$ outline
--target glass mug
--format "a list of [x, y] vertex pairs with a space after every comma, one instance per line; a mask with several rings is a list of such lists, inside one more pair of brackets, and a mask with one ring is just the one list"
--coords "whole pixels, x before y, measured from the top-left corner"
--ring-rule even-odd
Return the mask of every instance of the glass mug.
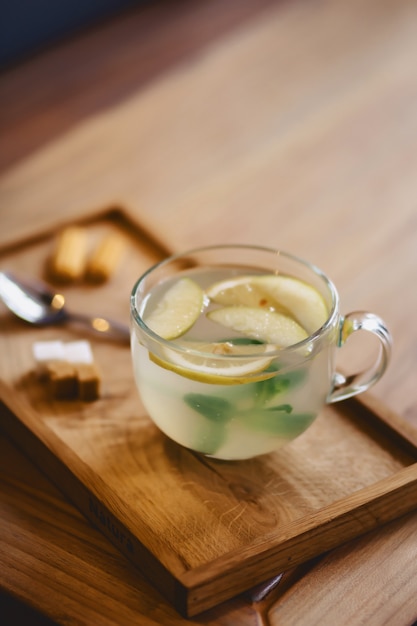
[[[211, 457], [226, 460], [241, 460], [272, 452], [301, 434], [310, 426], [326, 403], [333, 403], [361, 393], [376, 383], [386, 370], [391, 354], [391, 337], [383, 320], [373, 313], [355, 312], [342, 316], [339, 310], [339, 296], [333, 283], [320, 269], [301, 259], [280, 250], [244, 245], [220, 245], [197, 249], [173, 256], [151, 267], [134, 285], [131, 296], [131, 348], [135, 381], [144, 406], [153, 422], [171, 439], [185, 447]], [[379, 339], [379, 349], [373, 357], [373, 364], [357, 375], [346, 377], [335, 370], [336, 354], [350, 336], [359, 330], [369, 331]], [[161, 337], [148, 320], [162, 299], [159, 311], [169, 328], [187, 317], [187, 306], [199, 307], [198, 316], [171, 338]], [[180, 288], [185, 291], [170, 299], [168, 295]], [[318, 317], [313, 318], [316, 304]]]

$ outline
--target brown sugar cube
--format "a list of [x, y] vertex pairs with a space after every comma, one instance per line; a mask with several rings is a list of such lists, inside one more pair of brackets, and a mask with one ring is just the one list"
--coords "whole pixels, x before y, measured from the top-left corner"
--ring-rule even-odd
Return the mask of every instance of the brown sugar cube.
[[118, 233], [110, 233], [103, 238], [93, 252], [87, 264], [86, 272], [86, 276], [89, 281], [99, 283], [108, 280], [116, 270], [121, 260], [125, 247], [124, 239]]
[[52, 363], [64, 360], [64, 347], [62, 341], [56, 340], [52, 341], [35, 341], [32, 347], [33, 355], [37, 365], [37, 371], [40, 378], [46, 380], [48, 377], [47, 365]]
[[49, 261], [49, 275], [55, 280], [61, 282], [72, 282], [82, 277], [85, 270], [87, 254], [87, 234], [84, 228], [77, 226], [69, 226], [62, 231], [59, 236], [56, 243], [55, 249]]
[[80, 363], [75, 366], [77, 378], [77, 394], [79, 399], [83, 401], [90, 402], [99, 398], [100, 394], [101, 381], [99, 373], [96, 367], [93, 363]]
[[90, 343], [84, 339], [67, 343], [64, 346], [65, 357], [68, 363], [71, 363], [75, 368], [77, 380], [77, 398], [83, 401], [92, 401], [98, 399], [100, 392], [100, 376], [97, 368], [94, 362], [94, 359]]
[[73, 365], [65, 361], [56, 360], [45, 363], [45, 372], [48, 390], [51, 397], [58, 399], [74, 399], [77, 395], [77, 380], [76, 371]]

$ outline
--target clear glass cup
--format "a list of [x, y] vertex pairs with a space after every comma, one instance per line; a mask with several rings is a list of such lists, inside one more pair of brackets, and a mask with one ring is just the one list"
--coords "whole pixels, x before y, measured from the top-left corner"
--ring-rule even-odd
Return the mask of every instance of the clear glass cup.
[[[171, 257], [150, 268], [135, 284], [131, 296], [131, 348], [135, 380], [142, 401], [151, 419], [172, 440], [199, 453], [223, 460], [240, 460], [272, 452], [302, 434], [315, 419], [324, 405], [342, 400], [367, 390], [379, 380], [385, 371], [390, 358], [392, 339], [384, 321], [375, 314], [361, 311], [340, 315], [338, 292], [331, 281], [320, 269], [305, 261], [283, 251], [261, 247], [240, 245], [221, 245], [197, 249]], [[204, 286], [218, 276], [242, 274], [280, 274], [292, 276], [309, 284], [321, 294], [328, 311], [328, 317], [321, 327], [298, 343], [280, 349], [251, 344], [247, 351], [241, 346], [239, 354], [212, 354], [204, 345], [164, 339], [154, 333], [144, 322], [143, 313], [153, 290], [163, 281], [190, 275], [200, 277]], [[378, 349], [371, 353], [372, 364], [357, 374], [346, 377], [336, 370], [336, 354], [351, 335], [362, 329], [377, 337]], [[250, 373], [240, 376], [222, 376], [222, 372], [239, 371], [242, 365], [247, 365]], [[200, 340], [213, 341], [210, 328], [202, 327]], [[199, 376], [200, 366], [208, 363], [212, 375]]]

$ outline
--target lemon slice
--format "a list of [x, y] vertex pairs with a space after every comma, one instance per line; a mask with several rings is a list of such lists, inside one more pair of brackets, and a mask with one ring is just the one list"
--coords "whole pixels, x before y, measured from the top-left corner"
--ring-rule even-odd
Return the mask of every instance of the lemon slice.
[[269, 344], [273, 344], [279, 347], [287, 347], [304, 340], [308, 336], [305, 330], [293, 319], [276, 311], [270, 311], [258, 307], [236, 306], [230, 306], [217, 309], [207, 313], [207, 317], [212, 321], [252, 338], [260, 340]]
[[197, 283], [188, 278], [182, 278], [172, 285], [166, 292], [158, 303], [155, 309], [148, 316], [144, 315], [144, 320], [148, 327], [158, 335], [166, 340], [174, 339], [182, 335], [190, 329], [199, 317], [204, 307], [204, 293]]
[[214, 302], [228, 306], [234, 305], [255, 306], [267, 309], [271, 309], [291, 316], [310, 334], [322, 326], [328, 318], [328, 309], [320, 293], [312, 286], [301, 280], [288, 276], [272, 275], [243, 276], [218, 282], [209, 287], [206, 292], [210, 299]]
[[[275, 375], [276, 371], [266, 371], [272, 361], [272, 357], [267, 356], [267, 352], [275, 349], [275, 346], [268, 345], [235, 345], [230, 342], [215, 342], [211, 343], [195, 342], [183, 342], [182, 347], [190, 348], [190, 352], [178, 351], [164, 347], [163, 357], [150, 353], [150, 359], [157, 364], [167, 369], [175, 372], [190, 379], [211, 384], [232, 385], [258, 381]], [[220, 357], [229, 356], [227, 360]], [[202, 354], [196, 354], [197, 350]], [[253, 354], [253, 359], [249, 357]]]

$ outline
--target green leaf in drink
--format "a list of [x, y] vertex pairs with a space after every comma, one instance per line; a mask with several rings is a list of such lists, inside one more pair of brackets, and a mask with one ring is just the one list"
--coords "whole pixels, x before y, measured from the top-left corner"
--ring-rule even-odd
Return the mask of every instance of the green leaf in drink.
[[241, 419], [245, 426], [255, 431], [259, 431], [266, 432], [272, 435], [279, 435], [286, 438], [292, 438], [297, 436], [303, 432], [313, 421], [316, 416], [312, 413], [294, 414], [289, 410], [290, 406], [285, 404], [263, 410], [259, 409], [247, 411], [245, 415], [241, 414]]
[[233, 405], [226, 400], [220, 397], [194, 393], [189, 393], [184, 396], [184, 400], [187, 405], [206, 419], [198, 429], [198, 435], [192, 446], [195, 449], [205, 454], [214, 454], [224, 442], [226, 438], [226, 432], [225, 425], [231, 418], [233, 414]]
[[286, 392], [291, 388], [293, 388], [299, 385], [304, 381], [306, 374], [305, 369], [290, 371], [282, 375], [278, 375], [279, 369], [276, 365], [272, 365], [265, 371], [277, 371], [277, 375], [258, 382], [254, 384], [255, 392], [255, 402], [256, 406], [262, 406], [279, 394]]
[[225, 339], [222, 341], [235, 345], [239, 346], [252, 345], [265, 345], [265, 342], [262, 341], [257, 339], [241, 336], [243, 337], [234, 337]]
[[194, 393], [189, 393], [184, 396], [184, 400], [188, 406], [201, 414], [212, 422], [223, 423], [229, 420], [232, 416], [233, 405], [228, 401], [220, 397]]

